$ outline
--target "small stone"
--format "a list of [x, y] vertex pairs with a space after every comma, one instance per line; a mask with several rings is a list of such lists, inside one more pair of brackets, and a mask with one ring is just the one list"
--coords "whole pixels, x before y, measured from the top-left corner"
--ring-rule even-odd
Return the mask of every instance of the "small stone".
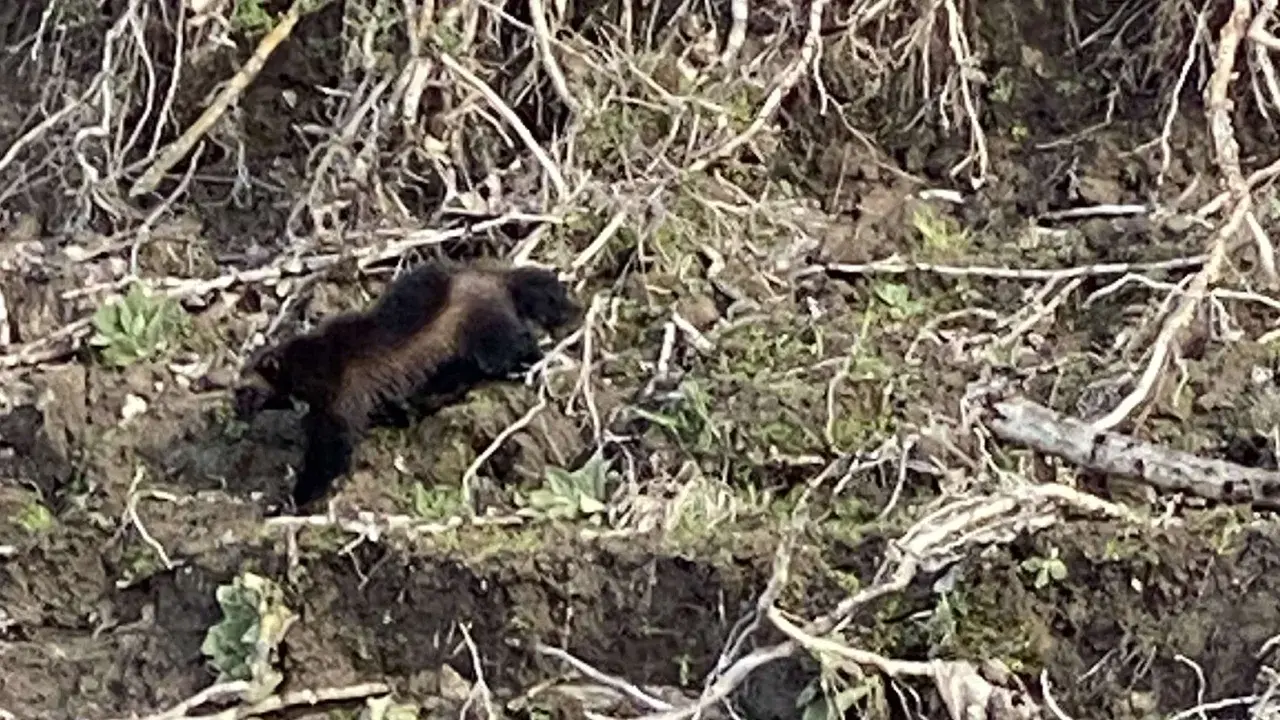
[[679, 299], [676, 304], [676, 310], [696, 328], [701, 331], [705, 331], [714, 325], [716, 321], [720, 318], [720, 314], [713, 300], [705, 295], [694, 295]]

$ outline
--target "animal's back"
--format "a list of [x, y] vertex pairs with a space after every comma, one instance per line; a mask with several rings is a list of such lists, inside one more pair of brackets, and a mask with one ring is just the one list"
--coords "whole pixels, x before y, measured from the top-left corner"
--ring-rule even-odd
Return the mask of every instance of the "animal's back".
[[435, 320], [450, 304], [451, 291], [462, 273], [451, 271], [446, 265], [436, 262], [426, 262], [412, 269], [393, 281], [370, 312], [375, 323], [394, 345], [400, 345], [410, 341]]
[[466, 332], [469, 319], [479, 312], [487, 312], [510, 302], [498, 273], [462, 268], [451, 271], [440, 264], [430, 263], [418, 267], [398, 279], [369, 313], [377, 338], [364, 337], [364, 347], [356, 349], [343, 372], [342, 413], [352, 417], [365, 417], [382, 401], [401, 398], [415, 391], [439, 369], [458, 355], [460, 338]]

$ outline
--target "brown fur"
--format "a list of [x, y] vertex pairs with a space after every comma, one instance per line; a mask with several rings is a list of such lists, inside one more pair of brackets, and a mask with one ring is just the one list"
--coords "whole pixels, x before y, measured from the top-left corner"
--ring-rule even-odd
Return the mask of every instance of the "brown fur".
[[367, 417], [384, 401], [406, 397], [428, 380], [439, 365], [455, 355], [458, 348], [457, 340], [463, 333], [473, 309], [487, 305], [501, 307], [501, 313], [515, 315], [509, 297], [497, 277], [490, 273], [465, 271], [453, 277], [444, 307], [424, 331], [409, 337], [406, 341], [387, 352], [379, 353], [372, 352], [355, 355], [345, 365], [332, 407], [336, 414], [351, 419]]
[[237, 412], [243, 418], [265, 408], [286, 408], [290, 397], [307, 402], [307, 454], [294, 494], [300, 505], [316, 497], [337, 476], [348, 470], [356, 439], [378, 415], [389, 416], [393, 404], [424, 396], [460, 398], [474, 385], [503, 378], [541, 357], [529, 322], [551, 329], [577, 316], [577, 307], [553, 275], [543, 270], [489, 266], [462, 268], [427, 263], [398, 278], [371, 310], [334, 317], [314, 331], [259, 353], [249, 364], [248, 381], [237, 393]]

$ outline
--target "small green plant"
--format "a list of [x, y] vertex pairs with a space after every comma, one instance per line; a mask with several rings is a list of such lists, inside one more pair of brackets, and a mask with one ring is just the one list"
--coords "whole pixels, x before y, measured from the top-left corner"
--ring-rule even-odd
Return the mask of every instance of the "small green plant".
[[831, 661], [820, 656], [821, 668], [819, 675], [801, 690], [796, 699], [796, 707], [802, 709], [802, 720], [839, 720], [851, 714], [858, 717], [881, 716], [887, 712], [882, 683], [877, 679], [866, 677], [855, 680], [845, 677]]
[[603, 458], [601, 451], [597, 451], [580, 469], [571, 472], [557, 467], [546, 467], [544, 486], [530, 492], [527, 497], [516, 495], [516, 502], [522, 506], [520, 514], [542, 516], [552, 519], [571, 519], [583, 517], [598, 525], [605, 510], [609, 482], [617, 474], [611, 471], [611, 462]]
[[102, 360], [110, 366], [121, 367], [167, 352], [188, 328], [188, 316], [179, 303], [171, 298], [150, 294], [142, 284], [134, 284], [126, 296], [101, 306], [93, 317], [95, 333], [89, 343], [101, 349]]
[[927, 250], [934, 252], [947, 252], [969, 243], [969, 232], [952, 219], [941, 214], [931, 206], [923, 205], [915, 208], [912, 213], [911, 224], [920, 235]]
[[910, 297], [910, 290], [907, 285], [896, 283], [878, 283], [874, 291], [877, 298], [887, 306], [890, 317], [894, 320], [904, 320], [918, 314], [924, 309], [921, 302]]
[[201, 648], [202, 652], [219, 673], [218, 682], [249, 680], [252, 684], [245, 697], [246, 701], [255, 702], [270, 695], [284, 678], [275, 667], [277, 647], [297, 616], [283, 603], [283, 593], [273, 581], [252, 573], [246, 573], [234, 579], [232, 584], [220, 586], [215, 594], [224, 616], [222, 621], [209, 628]]
[[49, 510], [42, 504], [36, 501], [31, 501], [23, 507], [17, 519], [18, 524], [30, 534], [38, 534], [49, 530], [53, 524], [53, 517]]
[[691, 444], [693, 451], [708, 452], [718, 444], [723, 444], [725, 439], [712, 418], [711, 409], [712, 396], [699, 382], [692, 380], [685, 380], [679, 387], [679, 398], [674, 404], [674, 409], [663, 413], [653, 412], [640, 408], [632, 408], [633, 412], [674, 434], [678, 442]]
[[275, 21], [259, 0], [236, 0], [232, 16], [232, 25], [237, 30], [251, 35], [269, 31], [273, 26]]
[[456, 488], [440, 487], [427, 488], [423, 483], [417, 482], [411, 487], [413, 512], [418, 516], [425, 519], [436, 519], [445, 518], [458, 513], [463, 504]]
[[1059, 557], [1059, 550], [1055, 547], [1050, 550], [1048, 556], [1044, 557], [1037, 556], [1026, 559], [1020, 564], [1023, 571], [1035, 574], [1034, 586], [1037, 590], [1043, 588], [1052, 582], [1059, 582], [1066, 578], [1068, 573], [1066, 565]]

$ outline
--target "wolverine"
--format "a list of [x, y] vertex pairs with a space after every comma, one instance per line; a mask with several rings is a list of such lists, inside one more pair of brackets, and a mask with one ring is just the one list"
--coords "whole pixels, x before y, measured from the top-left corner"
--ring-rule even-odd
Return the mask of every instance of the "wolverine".
[[305, 451], [292, 494], [296, 508], [303, 508], [325, 495], [335, 480], [349, 472], [357, 443], [372, 424], [388, 424], [403, 427], [413, 421], [406, 407], [427, 412], [461, 399], [471, 388], [524, 371], [543, 358], [532, 325], [551, 332], [577, 319], [581, 310], [554, 272], [536, 267], [514, 267], [488, 263], [468, 266], [428, 261], [394, 280], [380, 299], [366, 311], [335, 316], [312, 331], [257, 352], [246, 365], [243, 384], [235, 391], [235, 414], [245, 421], [262, 409], [288, 409], [296, 398], [308, 404], [303, 420]]

